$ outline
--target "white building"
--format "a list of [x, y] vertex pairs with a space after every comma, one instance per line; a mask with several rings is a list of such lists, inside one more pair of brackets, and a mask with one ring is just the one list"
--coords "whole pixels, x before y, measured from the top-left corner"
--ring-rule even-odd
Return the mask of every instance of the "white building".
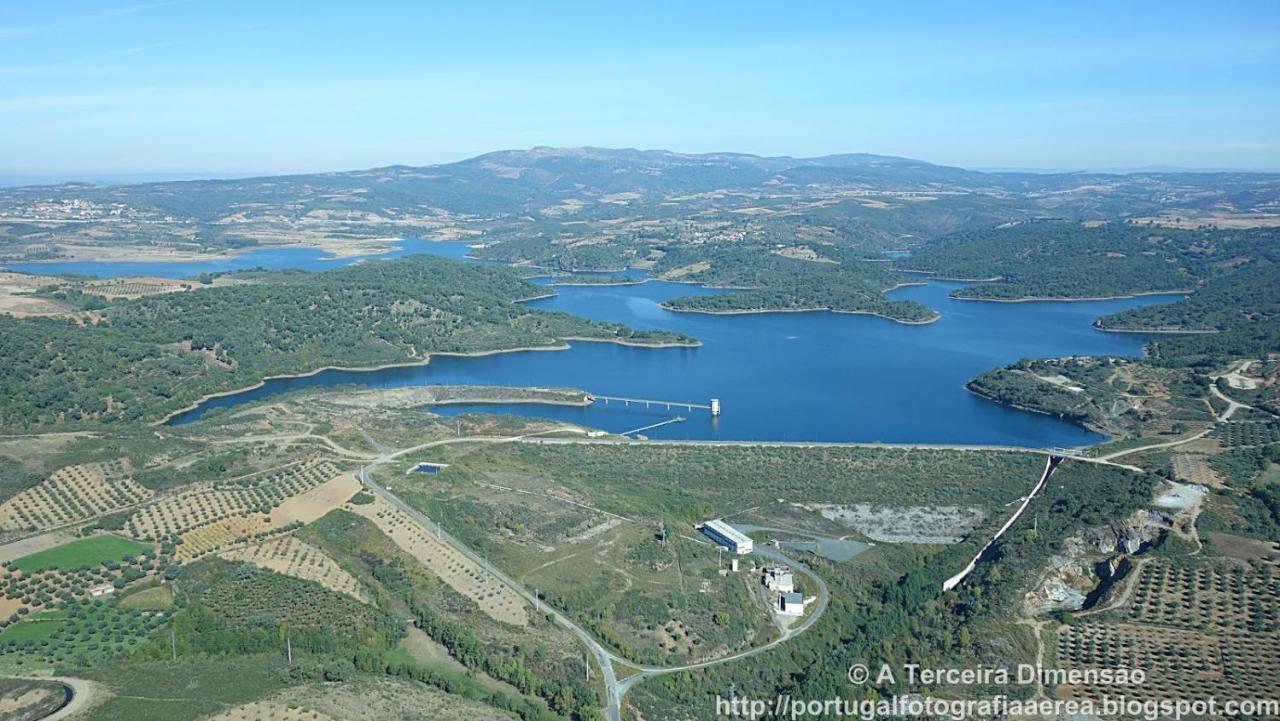
[[752, 539], [731, 526], [720, 519], [704, 522], [698, 529], [717, 544], [726, 548], [735, 554], [744, 555], [752, 552], [754, 545]]
[[767, 589], [781, 593], [789, 593], [795, 591], [794, 575], [787, 567], [769, 567], [764, 570], [764, 574], [762, 578], [762, 583]]
[[803, 614], [805, 605], [805, 599], [802, 593], [795, 592], [783, 593], [779, 595], [779, 614], [792, 615], [797, 616]]

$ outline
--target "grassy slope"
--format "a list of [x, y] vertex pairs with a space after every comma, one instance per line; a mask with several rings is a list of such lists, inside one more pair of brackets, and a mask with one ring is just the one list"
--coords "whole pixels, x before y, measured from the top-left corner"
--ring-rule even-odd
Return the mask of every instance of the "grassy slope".
[[13, 566], [24, 573], [28, 573], [53, 568], [71, 568], [87, 565], [96, 565], [104, 561], [118, 561], [129, 555], [137, 555], [154, 548], [153, 544], [142, 543], [114, 535], [106, 535], [73, 542], [17, 559], [13, 562]]

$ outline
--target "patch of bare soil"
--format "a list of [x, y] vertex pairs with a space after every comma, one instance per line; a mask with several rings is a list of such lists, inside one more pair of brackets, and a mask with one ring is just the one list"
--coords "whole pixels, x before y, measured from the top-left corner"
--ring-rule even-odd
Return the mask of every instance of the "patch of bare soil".
[[711, 268], [711, 263], [708, 261], [700, 261], [695, 263], [670, 270], [662, 275], [663, 279], [672, 280], [677, 279], [689, 275], [705, 272]]
[[1178, 479], [1205, 486], [1219, 488], [1223, 486], [1222, 480], [1209, 464], [1209, 456], [1204, 454], [1182, 453], [1175, 453], [1171, 457], [1174, 474]]
[[986, 518], [986, 511], [977, 507], [935, 506], [873, 506], [869, 504], [841, 505], [835, 504], [810, 503], [797, 505], [855, 530], [872, 540], [889, 543], [932, 544], [957, 544]]

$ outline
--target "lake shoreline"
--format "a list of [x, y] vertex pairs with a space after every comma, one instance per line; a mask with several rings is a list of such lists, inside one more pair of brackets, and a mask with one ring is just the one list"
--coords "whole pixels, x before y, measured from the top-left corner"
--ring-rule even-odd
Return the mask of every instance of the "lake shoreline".
[[1108, 431], [1087, 422], [1073, 420], [1063, 415], [1050, 412], [1021, 404], [1008, 402], [997, 398], [974, 387], [972, 381], [965, 383], [964, 388], [970, 393], [986, 401], [1005, 407], [1058, 419], [1085, 429], [1102, 436], [1107, 440], [1088, 446], [1094, 447], [1114, 442], [1121, 439]]
[[1216, 334], [1222, 332], [1215, 329], [1205, 329], [1201, 330], [1191, 329], [1151, 329], [1129, 328], [1113, 328], [1105, 326], [1095, 322], [1092, 327], [1097, 330], [1111, 333], [1134, 334], [1165, 335], [1195, 335]]
[[756, 315], [776, 313], [809, 313], [826, 312], [847, 315], [862, 315], [878, 317], [905, 325], [927, 325], [937, 322], [943, 316], [935, 311], [935, 315], [929, 320], [903, 320], [879, 313], [870, 311], [843, 310], [824, 307], [773, 309], [762, 308], [758, 309], [740, 309], [716, 310], [672, 307], [665, 303], [659, 303], [659, 307], [671, 312], [726, 316], [739, 315]]
[[230, 390], [207, 394], [185, 407], [167, 414], [162, 418], [149, 424], [153, 426], [169, 426], [173, 419], [199, 409], [208, 402], [219, 398], [236, 396], [265, 387], [269, 381], [309, 378], [330, 371], [361, 373], [373, 373], [389, 369], [422, 367], [429, 365], [433, 357], [482, 357], [500, 354], [533, 351], [562, 351], [570, 349], [570, 342], [588, 342], [611, 343], [630, 347], [659, 349], [674, 348], [695, 348], [701, 346], [701, 342], [688, 343], [672, 342], [648, 343], [600, 338], [566, 337], [560, 344], [540, 346], [529, 346], [481, 351], [432, 352], [428, 354], [421, 360], [382, 364], [375, 366], [354, 367], [326, 366], [304, 372], [266, 376], [254, 384]]
[[983, 302], [1008, 303], [1043, 302], [1086, 302], [1131, 299], [1143, 297], [1174, 295], [1185, 296], [1195, 292], [1192, 290], [1172, 290], [1168, 291], [1148, 291], [1106, 296], [1080, 297], [1029, 296], [1016, 298], [994, 298], [972, 297], [957, 295], [948, 296], [954, 300]]

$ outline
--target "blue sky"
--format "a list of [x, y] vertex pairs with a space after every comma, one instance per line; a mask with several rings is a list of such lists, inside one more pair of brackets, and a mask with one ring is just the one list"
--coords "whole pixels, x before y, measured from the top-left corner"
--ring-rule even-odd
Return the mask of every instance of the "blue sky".
[[802, 155], [848, 152], [890, 153], [968, 167], [1105, 168], [1159, 165], [1280, 171], [1280, 2], [915, 3], [562, 3], [247, 1], [236, 0], [134, 1], [10, 0], [0, 5], [0, 175], [293, 172], [445, 162], [500, 148], [587, 145]]

